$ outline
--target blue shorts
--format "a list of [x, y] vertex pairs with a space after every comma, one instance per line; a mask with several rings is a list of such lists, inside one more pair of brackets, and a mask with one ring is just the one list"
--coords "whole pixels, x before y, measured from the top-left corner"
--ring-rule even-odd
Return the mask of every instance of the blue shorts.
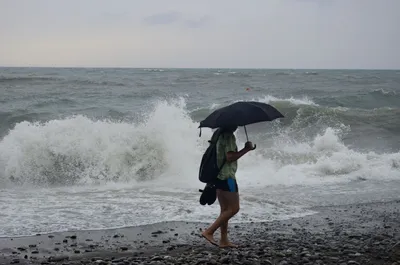
[[237, 182], [236, 180], [230, 177], [228, 179], [224, 180], [217, 179], [215, 183], [216, 190], [217, 189], [219, 189], [224, 191], [233, 192], [237, 192], [239, 191], [238, 187]]

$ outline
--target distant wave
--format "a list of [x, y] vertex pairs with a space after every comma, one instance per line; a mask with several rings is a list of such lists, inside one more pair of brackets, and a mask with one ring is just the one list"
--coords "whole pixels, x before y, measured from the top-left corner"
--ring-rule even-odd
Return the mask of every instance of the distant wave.
[[275, 73], [275, 75], [280, 76], [292, 75], [295, 73], [291, 72], [285, 72], [287, 71], [283, 72], [279, 72]]
[[143, 70], [143, 71], [154, 72], [163, 72], [166, 70], [164, 69], [149, 68], [146, 68], [144, 69]]
[[36, 76], [0, 76], [0, 83], [5, 83], [24, 82], [41, 81], [45, 81], [64, 80], [59, 78], [54, 77]]
[[0, 83], [11, 83], [26, 82], [26, 83], [38, 81], [49, 82], [66, 82], [70, 84], [85, 85], [89, 85], [110, 86], [125, 86], [126, 84], [122, 82], [112, 81], [109, 80], [105, 81], [100, 80], [96, 79], [75, 79], [54, 77], [40, 76], [0, 76]]
[[311, 72], [306, 71], [308, 72], [304, 72], [303, 74], [308, 75], [318, 75], [318, 73], [314, 71], [309, 71]]
[[86, 79], [84, 80], [70, 80], [69, 83], [79, 84], [82, 85], [91, 85], [108, 86], [120, 86], [122, 87], [126, 85], [126, 84], [121, 82], [107, 81], [103, 81], [90, 79]]
[[377, 89], [370, 92], [371, 94], [375, 95], [392, 96], [398, 96], [398, 93], [395, 91], [390, 90], [386, 90], [382, 88], [381, 89]]
[[266, 103], [275, 102], [273, 103], [282, 102], [289, 102], [290, 104], [297, 105], [304, 105], [319, 106], [314, 101], [307, 97], [297, 98], [289, 97], [291, 98], [278, 98], [273, 96], [267, 95], [263, 96], [265, 97], [253, 98], [252, 100], [258, 101]]
[[60, 106], [64, 106], [73, 105], [77, 103], [77, 102], [71, 99], [65, 98], [54, 98], [50, 99], [46, 99], [48, 100], [43, 99], [36, 103], [31, 106], [35, 108], [40, 108], [57, 105]]
[[213, 73], [213, 75], [221, 76], [236, 77], [252, 77], [252, 75], [251, 74], [247, 72], [233, 71], [228, 71], [218, 70], [218, 71]]

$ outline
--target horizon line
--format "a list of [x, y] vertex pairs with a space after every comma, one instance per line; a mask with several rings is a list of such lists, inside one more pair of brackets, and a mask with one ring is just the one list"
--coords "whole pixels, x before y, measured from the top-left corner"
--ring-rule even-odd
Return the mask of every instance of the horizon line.
[[208, 69], [229, 69], [252, 70], [369, 70], [390, 71], [395, 71], [400, 70], [400, 68], [288, 68], [290, 67], [284, 68], [258, 67], [139, 67], [117, 66], [6, 66], [0, 65], [0, 68], [45, 68], [74, 69], [182, 69], [180, 70], [187, 69], [199, 69], [203, 70]]

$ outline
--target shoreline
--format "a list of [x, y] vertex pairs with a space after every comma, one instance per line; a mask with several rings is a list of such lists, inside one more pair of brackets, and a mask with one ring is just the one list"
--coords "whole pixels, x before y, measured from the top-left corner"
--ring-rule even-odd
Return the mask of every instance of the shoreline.
[[[0, 264], [198, 264], [368, 264], [400, 264], [400, 200], [366, 203], [337, 206], [313, 207], [308, 210], [317, 211], [316, 214], [285, 220], [257, 223], [237, 223], [229, 225], [231, 240], [241, 246], [237, 249], [219, 249], [200, 237], [201, 230], [206, 228], [210, 224], [199, 222], [165, 222], [140, 226], [98, 230], [83, 230], [51, 233], [33, 236], [9, 237], [0, 237]], [[218, 230], [215, 239], [219, 238]]]

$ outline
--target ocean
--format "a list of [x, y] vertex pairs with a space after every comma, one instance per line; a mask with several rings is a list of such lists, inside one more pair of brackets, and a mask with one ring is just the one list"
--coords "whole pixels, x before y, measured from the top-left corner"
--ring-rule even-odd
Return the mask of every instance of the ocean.
[[[197, 179], [201, 156], [213, 131], [204, 128], [199, 138], [198, 123], [215, 109], [237, 101], [252, 100], [271, 104], [284, 114], [285, 118], [247, 126], [249, 138], [258, 148], [240, 159], [237, 176], [241, 197], [241, 211], [231, 222], [262, 222], [298, 217], [315, 213], [310, 207], [397, 199], [400, 186], [400, 71], [350, 70], [184, 69], [15, 68], [0, 68], [0, 236], [5, 237], [84, 229], [101, 229], [140, 225], [168, 221], [213, 221], [219, 210], [218, 202], [211, 206], [199, 205], [200, 189], [205, 186]], [[236, 134], [240, 149], [246, 140], [243, 129], [239, 128]]]

